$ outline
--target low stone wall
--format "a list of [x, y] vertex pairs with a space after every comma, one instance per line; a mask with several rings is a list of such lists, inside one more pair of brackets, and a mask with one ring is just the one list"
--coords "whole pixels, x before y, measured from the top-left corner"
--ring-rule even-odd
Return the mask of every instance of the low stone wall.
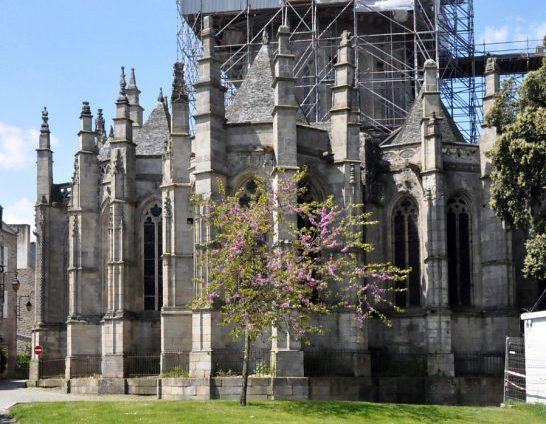
[[503, 378], [481, 377], [384, 377], [380, 378], [362, 377], [358, 378], [348, 377], [309, 378], [309, 398], [315, 400], [327, 400], [331, 399], [344, 400], [362, 400], [379, 402], [425, 404], [447, 404], [470, 405], [499, 405], [503, 398]]
[[145, 377], [143, 378], [126, 378], [126, 393], [136, 395], [144, 395], [151, 396], [149, 395], [157, 396], [158, 377]]
[[168, 400], [210, 399], [210, 383], [208, 379], [201, 380], [186, 378], [163, 378], [158, 381], [158, 398]]
[[[211, 379], [211, 399], [239, 399], [242, 386], [242, 377], [216, 377]], [[249, 399], [258, 399], [265, 400], [273, 398], [273, 389], [271, 386], [271, 378], [267, 377], [249, 377], [247, 395]]]
[[[489, 405], [500, 405], [503, 397], [503, 378], [477, 377], [384, 377], [380, 378], [366, 377], [283, 377], [279, 378], [263, 377], [249, 377], [248, 399], [263, 400], [294, 400], [301, 399], [324, 400], [360, 400], [380, 402], [430, 404]], [[68, 393], [87, 394], [127, 394], [153, 396], [167, 400], [180, 400], [239, 399], [242, 382], [242, 377], [216, 377], [209, 379], [141, 377], [143, 378], [77, 378], [69, 380], [59, 379], [45, 379], [35, 382], [36, 387], [51, 388], [60, 388]]]

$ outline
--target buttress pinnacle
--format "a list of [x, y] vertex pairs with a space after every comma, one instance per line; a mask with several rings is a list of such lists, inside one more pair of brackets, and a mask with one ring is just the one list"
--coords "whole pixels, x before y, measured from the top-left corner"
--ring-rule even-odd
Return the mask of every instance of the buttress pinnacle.
[[46, 107], [44, 107], [42, 113], [42, 119], [41, 132], [44, 133], [49, 132], [48, 115], [48, 111]]
[[128, 88], [136, 88], [136, 81], [134, 68], [131, 68], [130, 78]]
[[182, 102], [188, 102], [188, 96], [187, 89], [184, 78], [184, 64], [181, 62], [175, 62], [174, 67], [174, 75], [172, 87], [172, 93], [171, 100], [173, 103]]
[[118, 101], [127, 101], [126, 90], [126, 82], [125, 71], [124, 66], [121, 67], [120, 84], [120, 91], [118, 99]]

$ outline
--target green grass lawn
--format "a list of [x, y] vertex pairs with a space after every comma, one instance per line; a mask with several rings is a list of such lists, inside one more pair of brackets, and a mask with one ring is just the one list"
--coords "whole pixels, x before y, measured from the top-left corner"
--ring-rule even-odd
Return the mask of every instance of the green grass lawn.
[[233, 401], [143, 401], [141, 402], [70, 402], [19, 404], [9, 410], [19, 423], [54, 423], [58, 424], [95, 423], [218, 423], [225, 424], [246, 422], [271, 424], [278, 423], [366, 423], [512, 423], [516, 424], [546, 423], [546, 407], [539, 405], [520, 405], [510, 408], [482, 407], [465, 407], [422, 405], [381, 404], [361, 402], [327, 401], [252, 401], [245, 409]]

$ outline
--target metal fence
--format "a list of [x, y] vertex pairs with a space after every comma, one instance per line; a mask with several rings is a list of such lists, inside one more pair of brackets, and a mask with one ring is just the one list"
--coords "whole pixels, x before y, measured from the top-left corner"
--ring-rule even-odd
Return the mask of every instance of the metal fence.
[[526, 402], [526, 381], [525, 358], [525, 348], [524, 339], [519, 337], [507, 337], [506, 340], [505, 366], [504, 373], [504, 402]]
[[369, 353], [360, 351], [346, 350], [329, 350], [324, 349], [320, 350], [306, 350], [304, 353], [304, 371], [305, 375], [310, 377], [329, 376], [343, 376], [350, 377], [360, 375], [359, 370], [363, 369], [363, 365], [369, 358]]
[[40, 360], [39, 367], [39, 374], [40, 378], [64, 378], [65, 372], [65, 359], [63, 358], [61, 359], [52, 359]]
[[71, 358], [71, 377], [85, 377], [102, 374], [102, 355], [79, 355]]
[[160, 374], [160, 355], [154, 355], [152, 356], [127, 356], [125, 359], [125, 375], [128, 377], [155, 376]]
[[[243, 355], [243, 351], [238, 349], [217, 349], [212, 352], [213, 375], [242, 375]], [[250, 351], [249, 366], [249, 374], [261, 376], [269, 375], [271, 368], [271, 353], [270, 349], [253, 349]]]
[[504, 367], [504, 353], [454, 353], [454, 360], [455, 376], [476, 376], [499, 377], [503, 377]]
[[29, 377], [29, 368], [27, 367], [20, 367], [16, 366], [14, 376], [14, 378], [19, 379], [23, 379], [27, 380]]
[[189, 354], [188, 350], [183, 352], [167, 352], [163, 353], [162, 358], [162, 373], [171, 373], [182, 374], [189, 373]]
[[381, 351], [371, 351], [371, 370], [373, 376], [390, 377], [404, 376], [407, 377], [421, 377], [427, 374], [427, 355], [418, 353], [417, 354], [401, 353], [393, 353]]

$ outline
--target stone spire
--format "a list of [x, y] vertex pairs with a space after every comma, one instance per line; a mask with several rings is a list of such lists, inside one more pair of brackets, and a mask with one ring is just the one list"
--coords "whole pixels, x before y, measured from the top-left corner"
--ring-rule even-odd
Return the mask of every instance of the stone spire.
[[[335, 66], [336, 82], [332, 89], [332, 108], [330, 109], [332, 126], [332, 147], [335, 160], [340, 161], [348, 161], [352, 163], [357, 163], [359, 159], [359, 124], [358, 119], [359, 115], [357, 98], [357, 94], [355, 88], [355, 75], [354, 52], [351, 42], [351, 38], [352, 34], [348, 31], [343, 31], [340, 44], [338, 50], [338, 59]], [[344, 173], [348, 176], [350, 171], [346, 168]]]
[[99, 108], [97, 111], [97, 117], [95, 121], [95, 132], [103, 136], [105, 135], [105, 120], [103, 116], [103, 109]]
[[176, 62], [174, 65], [174, 76], [173, 81], [172, 88], [171, 103], [188, 102], [188, 96], [187, 89], [184, 78], [184, 64], [181, 62]]
[[42, 117], [41, 134], [49, 134], [49, 128], [48, 119], [49, 121], [48, 115], [48, 111], [46, 107], [45, 106], [42, 112]]
[[297, 151], [296, 153], [297, 142], [296, 115], [298, 107], [294, 94], [295, 90], [295, 80], [293, 72], [294, 62], [294, 56], [291, 51], [289, 43], [290, 31], [289, 27], [283, 25], [278, 28], [278, 51], [274, 60], [274, 73], [273, 86], [274, 96], [273, 119], [273, 146], [277, 162], [277, 166], [282, 167], [287, 171], [297, 169]]
[[433, 111], [438, 117], [444, 117], [441, 105], [439, 82], [438, 64], [433, 59], [427, 59], [424, 64], [424, 79], [422, 92], [423, 100], [423, 117], [427, 118], [431, 116]]
[[121, 67], [120, 84], [120, 90], [118, 100], [117, 98], [117, 103], [119, 103], [123, 102], [128, 103], [128, 99], [126, 93], [126, 87], [125, 70], [124, 66]]
[[80, 116], [80, 130], [79, 134], [80, 142], [80, 151], [93, 151], [95, 147], [95, 134], [93, 134], [93, 126], [92, 128], [93, 118], [89, 102], [83, 100], [82, 105], [82, 110]]
[[37, 150], [37, 200], [39, 204], [44, 199], [46, 199], [46, 204], [50, 199], [51, 188], [53, 183], [52, 158], [53, 154], [50, 148], [50, 130], [48, 122], [49, 118], [47, 109], [45, 106], [42, 112], [42, 121], [39, 139], [39, 146]]
[[116, 116], [114, 119], [114, 135], [115, 139], [118, 139], [132, 142], [132, 123], [130, 117], [130, 107], [126, 91], [126, 84], [124, 68], [122, 65], [121, 69], [120, 84], [120, 91], [119, 96], [116, 102]]
[[135, 73], [134, 68], [131, 68], [130, 78], [128, 87], [128, 91], [130, 89], [136, 89], [138, 90], [136, 83]]
[[136, 82], [135, 72], [134, 68], [131, 68], [129, 83], [126, 90], [129, 103], [130, 107], [130, 118], [133, 122], [133, 126], [137, 127], [141, 127], [143, 124], [143, 109], [139, 102], [139, 96], [141, 92], [138, 88]]
[[164, 103], [165, 100], [161, 86], [160, 89], [159, 94], [157, 100], [160, 103]]
[[500, 75], [497, 63], [497, 59], [494, 57], [488, 57], [486, 62], [484, 75], [485, 89], [485, 95], [483, 99], [483, 113], [485, 117], [492, 107], [494, 103], [495, 95], [498, 93], [500, 85]]
[[[196, 109], [195, 120], [199, 129], [195, 136], [195, 156], [200, 159], [195, 162], [195, 172], [199, 173], [203, 172], [207, 173], [224, 174], [226, 166], [225, 139], [224, 133], [225, 129], [225, 109], [224, 100], [225, 88], [221, 84], [220, 61], [217, 56], [216, 41], [212, 15], [206, 15], [203, 20], [202, 40], [203, 46], [202, 56], [199, 60], [199, 82], [194, 85], [196, 92]], [[216, 175], [209, 178], [204, 173], [197, 184], [204, 186], [195, 189], [200, 194], [215, 192]]]

